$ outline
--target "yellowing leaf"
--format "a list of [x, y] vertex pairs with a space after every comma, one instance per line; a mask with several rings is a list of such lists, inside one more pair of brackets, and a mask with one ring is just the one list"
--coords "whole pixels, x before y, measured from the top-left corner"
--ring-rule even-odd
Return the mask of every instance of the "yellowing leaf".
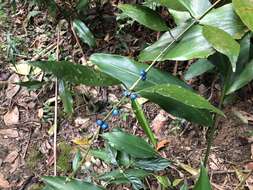
[[22, 64], [16, 64], [14, 68], [14, 66], [12, 67], [10, 67], [13, 71], [17, 73], [18, 74], [27, 76], [25, 75], [29, 75], [31, 69], [31, 65], [24, 63], [20, 63]]
[[90, 143], [90, 138], [88, 137], [83, 137], [81, 138], [76, 138], [72, 140], [75, 144], [82, 146], [89, 145]]

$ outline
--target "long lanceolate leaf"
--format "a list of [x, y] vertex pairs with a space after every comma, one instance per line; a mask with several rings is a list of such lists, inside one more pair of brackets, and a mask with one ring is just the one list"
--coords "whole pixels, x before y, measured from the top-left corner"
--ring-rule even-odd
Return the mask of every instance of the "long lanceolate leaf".
[[[195, 58], [206, 58], [211, 55], [215, 52], [211, 45], [205, 38], [202, 33], [202, 25], [195, 25], [189, 30], [185, 34], [180, 41], [170, 47], [168, 50], [160, 60], [187, 60]], [[240, 39], [247, 31], [247, 29], [240, 19], [235, 13], [231, 4], [228, 4], [212, 11], [205, 16], [200, 20], [200, 24], [209, 25], [213, 26], [225, 31], [236, 39]], [[173, 40], [169, 32], [166, 32], [159, 40], [152, 45], [146, 48], [140, 53], [139, 58], [140, 61], [150, 61], [154, 60], [159, 54], [159, 52], [163, 51]], [[189, 23], [183, 23], [171, 31], [172, 34], [176, 39], [180, 33], [186, 29], [189, 25]]]
[[112, 77], [97, 70], [91, 67], [75, 64], [72, 63], [67, 61], [36, 61], [34, 62], [30, 62], [31, 65], [38, 67], [43, 71], [51, 73], [58, 78], [72, 83], [79, 84], [83, 84], [91, 86], [108, 86], [113, 85], [120, 84], [120, 82]]
[[213, 106], [206, 100], [202, 97], [186, 89], [184, 89], [176, 85], [166, 84], [168, 85], [156, 85], [156, 86], [144, 89], [138, 92], [140, 95], [161, 106], [162, 108], [176, 116], [187, 119], [187, 120], [195, 122], [205, 126], [209, 126], [212, 125], [212, 117], [210, 112], [214, 112], [219, 114], [224, 115], [221, 111]]
[[86, 189], [93, 190], [104, 190], [104, 189], [94, 185], [90, 183], [75, 179], [69, 179], [66, 177], [62, 177], [56, 176], [58, 177], [48, 176], [44, 176], [46, 177], [42, 177], [42, 179], [49, 187], [55, 190], [82, 190]]
[[[145, 69], [149, 66], [146, 64], [142, 64], [138, 63], [131, 59], [130, 58], [117, 55], [105, 54], [99, 53], [95, 53], [97, 54], [93, 54], [90, 58], [90, 61], [98, 66], [101, 71], [117, 79], [127, 86], [129, 88], [131, 87], [140, 76], [140, 74], [141, 70]], [[140, 81], [138, 85], [137, 84], [136, 89], [141, 89], [145, 88], [159, 84], [175, 84], [186, 88], [190, 87], [184, 82], [175, 77], [168, 73], [163, 72], [153, 68], [149, 71], [146, 81]]]
[[148, 137], [153, 145], [156, 146], [157, 140], [156, 142], [155, 136], [150, 127], [148, 122], [142, 109], [141, 106], [136, 99], [134, 100], [132, 100], [132, 107], [138, 121], [140, 125], [141, 126], [145, 133]]
[[202, 165], [201, 168], [199, 177], [193, 189], [194, 190], [212, 190], [208, 175], [206, 168]]
[[165, 21], [161, 18], [159, 14], [153, 10], [145, 6], [138, 5], [122, 4], [118, 6], [123, 12], [125, 14], [138, 22], [143, 25], [153, 30], [158, 31], [165, 31], [169, 29]]
[[205, 25], [203, 29], [203, 34], [204, 36], [213, 47], [215, 49], [219, 52], [226, 55], [229, 59], [231, 63], [233, 72], [237, 71], [236, 70], [236, 64], [240, 51], [240, 45], [233, 39], [231, 35], [230, 35], [224, 31], [216, 27]]
[[233, 0], [233, 6], [236, 12], [240, 17], [246, 26], [252, 31], [253, 31], [253, 4], [252, 0]]

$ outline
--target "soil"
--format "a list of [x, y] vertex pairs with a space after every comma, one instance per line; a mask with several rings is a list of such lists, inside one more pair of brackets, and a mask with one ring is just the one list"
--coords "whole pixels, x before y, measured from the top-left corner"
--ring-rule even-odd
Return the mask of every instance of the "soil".
[[[0, 189], [12, 190], [41, 189], [42, 184], [39, 178], [43, 175], [51, 175], [53, 171], [53, 138], [49, 131], [53, 124], [54, 104], [54, 84], [48, 85], [40, 89], [32, 91], [18, 85], [10, 86], [10, 84], [0, 83]], [[253, 102], [252, 91], [247, 87], [231, 102], [225, 107], [226, 118], [221, 119], [210, 156], [209, 168], [213, 189], [234, 190], [241, 181], [239, 174], [248, 170], [247, 166], [253, 162], [253, 152], [252, 141], [249, 137], [249, 133], [253, 131]], [[122, 91], [121, 87], [99, 88], [93, 88], [81, 85], [73, 87], [75, 107], [75, 111], [72, 117], [66, 116], [62, 111], [62, 106], [60, 102], [58, 121], [59, 125], [57, 140], [58, 144], [58, 174], [67, 174], [70, 170], [70, 163], [77, 146], [73, 143], [74, 139], [92, 135], [96, 129], [94, 123], [96, 119], [101, 117], [120, 98]], [[48, 16], [42, 12], [30, 20], [26, 21], [29, 7], [18, 4], [17, 14], [13, 14], [10, 7], [6, 4], [6, 16], [5, 25], [0, 26], [0, 40], [1, 44], [0, 51], [0, 81], [8, 81], [12, 76], [21, 80], [26, 79], [25, 75], [15, 73], [11, 66], [11, 60], [7, 58], [5, 52], [7, 45], [6, 33], [10, 32], [23, 56], [17, 56], [16, 61], [20, 63], [36, 56], [38, 51], [47, 47], [55, 40], [55, 21], [44, 19]], [[160, 151], [162, 155], [176, 162], [185, 164], [194, 168], [198, 168], [206, 149], [206, 129], [187, 122], [179, 121], [172, 116], [163, 112], [159, 107], [149, 103], [145, 103], [144, 108], [149, 120], [152, 121], [163, 113], [166, 119], [159, 128], [159, 138], [168, 140], [166, 146]], [[112, 7], [108, 6], [109, 14], [112, 19], [107, 22], [93, 27], [94, 31], [104, 30], [98, 33], [99, 48], [91, 50], [84, 46], [87, 58], [92, 52], [107, 52], [130, 56], [135, 56], [146, 43], [156, 40], [157, 35], [138, 25], [126, 26], [120, 34], [117, 33], [117, 26]], [[119, 118], [110, 119], [110, 125], [114, 127], [122, 127], [131, 133], [144, 136], [143, 132], [139, 127], [127, 103], [121, 109], [124, 114]], [[64, 49], [61, 54], [62, 58], [68, 55], [76, 62], [80, 62], [81, 53], [76, 45], [67, 25], [63, 35], [64, 41], [62, 45]], [[192, 184], [196, 177], [187, 172], [182, 166], [178, 168], [169, 168], [165, 173], [171, 180], [179, 178], [188, 178], [188, 183]], [[207, 97], [211, 92], [208, 82], [199, 79], [191, 82], [194, 88]], [[88, 162], [92, 165], [93, 169], [99, 173], [110, 170], [109, 166], [94, 158], [89, 158]], [[249, 176], [243, 189], [253, 189], [253, 176]], [[245, 124], [234, 114], [235, 110], [248, 118], [249, 123]], [[176, 74], [181, 77], [187, 63], [180, 63]], [[154, 179], [150, 179], [150, 189], [160, 189]], [[158, 65], [173, 73], [172, 63], [164, 66]], [[217, 102], [218, 89], [214, 89], [213, 102]], [[131, 189], [126, 186], [114, 187], [110, 189]], [[199, 85], [207, 89], [204, 94]], [[97, 142], [94, 146], [100, 146], [103, 142]], [[45, 56], [40, 59], [48, 58]], [[153, 127], [157, 127], [154, 123]]]

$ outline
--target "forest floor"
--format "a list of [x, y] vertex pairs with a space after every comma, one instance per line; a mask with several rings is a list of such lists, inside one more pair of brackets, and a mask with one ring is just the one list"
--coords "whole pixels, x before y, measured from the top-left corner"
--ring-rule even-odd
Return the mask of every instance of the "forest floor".
[[[42, 54], [38, 57], [39, 52], [56, 42], [56, 27], [55, 20], [49, 17], [43, 12], [36, 12], [29, 16], [30, 8], [19, 5], [16, 14], [11, 13], [11, 8], [5, 10], [5, 16], [0, 17], [0, 133], [0, 189], [18, 189], [23, 190], [41, 188], [40, 176], [53, 174], [53, 138], [49, 130], [53, 126], [54, 108], [54, 84], [48, 85], [35, 91], [7, 82], [16, 82], [27, 79], [30, 69], [24, 66], [16, 71], [11, 61], [21, 64], [34, 58], [41, 59], [46, 59], [54, 55], [54, 50], [46, 54]], [[216, 135], [208, 166], [213, 189], [222, 190], [234, 190], [244, 178], [244, 172], [253, 168], [253, 140], [252, 136], [253, 126], [253, 97], [251, 88], [247, 87], [232, 100], [228, 101], [225, 111], [227, 118], [220, 120], [219, 129]], [[93, 88], [80, 85], [73, 87], [75, 112], [70, 118], [63, 114], [61, 103], [59, 108], [58, 123], [59, 128], [57, 137], [58, 145], [58, 174], [67, 174], [71, 167], [70, 163], [76, 146], [76, 139], [86, 137], [94, 133], [96, 127], [94, 123], [112, 104], [118, 101], [122, 93], [121, 87], [99, 88]], [[192, 176], [197, 169], [205, 151], [206, 146], [205, 129], [187, 122], [181, 121], [166, 113], [158, 107], [150, 103], [144, 103], [144, 109], [160, 142], [163, 142], [161, 154], [169, 159], [176, 161], [182, 165], [180, 171], [176, 169], [169, 169], [165, 171], [171, 179], [184, 178], [184, 176]], [[119, 31], [112, 5], [106, 5], [105, 9], [108, 15], [109, 20], [97, 20], [97, 24], [93, 26], [98, 43], [98, 48], [90, 50], [84, 46], [86, 59], [92, 52], [103, 52], [116, 53], [128, 56], [135, 56], [145, 44], [153, 41], [157, 38], [156, 34], [136, 24], [126, 26]], [[67, 23], [62, 31], [61, 58], [69, 57], [80, 64], [82, 55], [72, 35]], [[144, 135], [138, 125], [128, 103], [121, 107], [123, 114], [119, 117], [110, 121], [111, 126], [122, 127], [134, 134]], [[209, 82], [209, 78], [202, 77], [190, 81], [191, 85], [204, 96], [211, 99], [214, 103], [218, 101], [217, 96], [219, 88], [218, 82], [213, 84]], [[158, 64], [158, 66], [182, 78], [185, 68], [191, 63], [183, 62], [167, 62], [163, 64]], [[91, 163], [94, 171], [100, 173], [111, 169], [98, 159], [90, 157], [87, 161]], [[14, 43], [20, 55], [7, 58], [6, 49]], [[253, 175], [247, 178], [244, 188], [253, 190]], [[150, 189], [160, 189], [157, 183], [150, 181]], [[6, 36], [9, 32], [10, 39]], [[111, 189], [119, 189], [112, 186]], [[129, 189], [127, 186], [121, 189]]]

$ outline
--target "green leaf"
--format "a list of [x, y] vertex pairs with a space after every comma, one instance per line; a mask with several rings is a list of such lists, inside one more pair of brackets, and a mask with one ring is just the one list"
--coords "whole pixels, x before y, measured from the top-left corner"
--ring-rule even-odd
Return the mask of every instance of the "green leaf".
[[131, 162], [129, 154], [125, 153], [127, 152], [118, 151], [117, 156], [117, 160], [119, 164], [120, 165], [124, 166], [128, 166], [132, 163]]
[[167, 188], [172, 185], [171, 184], [171, 183], [167, 176], [155, 176], [157, 180], [163, 187], [163, 188]]
[[202, 125], [209, 126], [212, 124], [212, 118], [209, 111], [217, 113], [224, 116], [223, 112], [211, 105], [209, 102], [199, 95], [194, 93], [191, 91], [182, 88], [176, 85], [169, 84], [165, 85], [159, 85], [152, 87], [147, 88], [137, 92], [142, 96], [159, 105], [164, 109], [169, 112], [178, 117], [184, 118], [191, 121], [198, 123]]
[[186, 11], [187, 9], [177, 0], [152, 0], [153, 2], [158, 3], [162, 5], [167, 7], [168, 8], [180, 11]]
[[[202, 26], [198, 25], [195, 25], [185, 33], [181, 40], [178, 41], [180, 42], [175, 43], [165, 52], [163, 57], [159, 59], [160, 61], [169, 60], [180, 60], [182, 61], [191, 59], [196, 58], [205, 58], [214, 53], [213, 49], [206, 39], [203, 37], [202, 32]], [[144, 49], [139, 56], [139, 60], [142, 61], [151, 61], [155, 59], [174, 39], [171, 36], [169, 32], [167, 32], [162, 35], [160, 39], [152, 45]], [[185, 24], [177, 27], [171, 30], [172, 35], [176, 38], [187, 28], [189, 24]]]
[[246, 85], [251, 81], [253, 80], [253, 60], [251, 60], [245, 67], [242, 71], [235, 79], [233, 83], [227, 91], [226, 94], [227, 95], [232, 93]]
[[219, 52], [226, 55], [229, 59], [231, 63], [233, 72], [237, 71], [236, 70], [236, 64], [240, 51], [240, 45], [233, 39], [231, 35], [220, 29], [212, 26], [205, 25], [203, 29], [203, 34], [204, 36], [213, 47], [215, 49]]
[[79, 149], [78, 149], [72, 163], [72, 169], [75, 174], [79, 166], [79, 164], [82, 159], [82, 155]]
[[193, 78], [201, 75], [206, 72], [211, 70], [214, 69], [215, 66], [209, 61], [206, 59], [200, 59], [198, 60], [189, 67], [184, 76], [185, 81], [186, 80], [189, 80]]
[[105, 163], [112, 164], [111, 162], [111, 158], [112, 157], [108, 156], [108, 153], [106, 149], [101, 149], [97, 150], [91, 149], [93, 150], [90, 150], [89, 154], [104, 161]]
[[103, 188], [98, 187], [90, 183], [75, 179], [68, 179], [67, 177], [63, 177], [57, 176], [58, 177], [52, 176], [46, 176], [42, 177], [42, 179], [46, 184], [50, 186], [56, 190], [81, 190], [85, 189], [94, 190], [103, 190]]
[[[145, 69], [149, 66], [146, 64], [142, 64], [138, 63], [131, 59], [130, 58], [117, 55], [97, 53], [91, 55], [90, 60], [92, 63], [97, 65], [101, 71], [117, 79], [127, 86], [129, 88], [131, 87], [140, 76], [141, 69]], [[174, 84], [187, 88], [189, 88], [189, 86], [184, 82], [175, 77], [168, 73], [162, 72], [156, 69], [152, 68], [149, 72], [147, 76], [147, 80], [145, 81], [140, 81], [136, 88], [137, 89], [141, 89], [149, 87], [154, 85], [167, 83]]]
[[191, 14], [193, 17], [198, 18], [204, 14], [211, 6], [211, 2], [210, 4], [209, 0], [178, 0]]
[[30, 80], [32, 81], [18, 82], [15, 84], [22, 86], [27, 87], [28, 90], [36, 90], [42, 87], [46, 82], [43, 82], [35, 80]]
[[81, 11], [86, 9], [88, 4], [89, 4], [89, 0], [79, 0], [79, 2], [78, 2], [76, 7], [77, 9], [77, 10]]
[[158, 158], [146, 159], [135, 159], [133, 163], [134, 166], [138, 168], [150, 171], [159, 171], [163, 170], [172, 164], [166, 159], [159, 157]]
[[208, 175], [206, 168], [203, 165], [201, 166], [200, 175], [197, 182], [196, 183], [193, 189], [194, 190], [212, 190]]
[[104, 139], [106, 139], [110, 145], [114, 148], [118, 150], [123, 151], [137, 158], [151, 158], [157, 156], [157, 154], [156, 152], [146, 141], [139, 137], [122, 132], [112, 132], [110, 133], [105, 133], [102, 135]]
[[180, 25], [186, 22], [191, 19], [191, 14], [190, 16], [189, 12], [185, 11], [179, 11], [171, 9], [169, 9], [169, 13], [172, 15], [174, 20], [177, 25]]
[[[175, 43], [164, 55], [159, 61], [168, 60], [188, 60], [196, 58], [206, 58], [211, 55], [215, 52], [212, 47], [204, 37], [202, 33], [202, 26], [196, 25], [186, 32], [179, 42]], [[233, 36], [236, 39], [240, 39], [247, 31], [247, 29], [238, 16], [234, 12], [231, 4], [229, 4], [221, 7], [212, 11], [200, 20], [200, 24], [213, 26], [221, 29]], [[151, 61], [155, 59], [173, 40], [169, 32], [164, 33], [159, 40], [150, 46], [146, 48], [140, 53], [139, 58], [140, 61]], [[186, 29], [190, 24], [185, 23], [171, 30], [171, 32], [175, 38]]]
[[56, 190], [54, 188], [48, 185], [47, 185], [41, 190]]
[[149, 123], [146, 118], [144, 113], [141, 107], [141, 106], [136, 99], [131, 101], [132, 103], [132, 108], [140, 125], [149, 139], [151, 143], [155, 146], [157, 142], [157, 141], [154, 134], [151, 129]]
[[219, 29], [223, 30], [228, 33], [236, 39], [240, 39], [248, 30], [242, 22], [240, 18], [236, 15], [233, 9], [232, 4], [228, 4], [216, 9], [214, 9], [209, 13], [202, 19], [200, 20], [200, 24], [207, 25], [208, 25], [219, 28]]
[[68, 114], [72, 114], [74, 110], [73, 109], [73, 100], [70, 90], [68, 88], [67, 84], [62, 80], [60, 80], [59, 83], [59, 95], [62, 101], [64, 109], [64, 112]]
[[96, 46], [96, 42], [94, 37], [93, 35], [87, 26], [80, 20], [77, 20], [77, 19], [73, 21], [73, 26], [74, 30], [78, 33], [77, 34], [82, 41], [87, 44], [91, 47], [95, 47]]
[[150, 92], [158, 94], [165, 97], [169, 99], [173, 99], [173, 100], [177, 101], [194, 108], [201, 109], [205, 109], [214, 112], [223, 116], [224, 116], [224, 113], [217, 108], [210, 104], [206, 99], [199, 95], [193, 92], [176, 85], [170, 84], [166, 84], [164, 85], [159, 85], [145, 89], [142, 90], [138, 92], [138, 93], [142, 95], [149, 94]]
[[91, 67], [76, 64], [66, 61], [35, 61], [33, 62], [28, 62], [32, 65], [38, 67], [45, 72], [47, 72], [51, 73], [57, 77], [59, 79], [61, 79], [72, 83], [79, 84], [84, 84], [90, 86], [108, 86], [113, 85], [120, 84], [117, 80]]
[[138, 178], [143, 178], [151, 174], [143, 170], [137, 169], [128, 169], [124, 171], [120, 170], [114, 170], [110, 172], [99, 176], [98, 179], [104, 181], [111, 183], [118, 184], [130, 183], [129, 179], [128, 177], [132, 176]]
[[253, 31], [253, 4], [252, 0], [232, 0], [233, 6], [236, 12], [239, 16], [245, 25], [252, 31]]
[[181, 186], [180, 190], [188, 190], [188, 188], [187, 184], [183, 184], [185, 185]]
[[137, 5], [126, 4], [122, 4], [118, 6], [120, 10], [122, 10], [124, 14], [128, 16], [139, 23], [153, 30], [158, 31], [165, 31], [169, 29], [165, 22], [160, 16], [157, 12], [145, 6]]

